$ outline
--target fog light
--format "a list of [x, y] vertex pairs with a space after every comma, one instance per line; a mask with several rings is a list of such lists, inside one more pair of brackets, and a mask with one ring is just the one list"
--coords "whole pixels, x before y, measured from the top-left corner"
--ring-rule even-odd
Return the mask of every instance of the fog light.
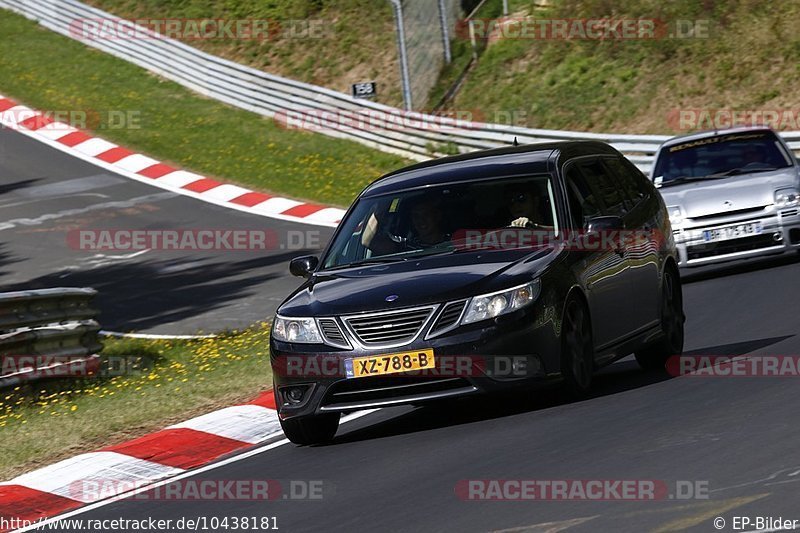
[[300, 403], [303, 399], [305, 392], [305, 387], [290, 387], [285, 390], [285, 396], [289, 403], [296, 404]]
[[783, 236], [781, 232], [775, 232], [773, 235], [773, 240], [776, 242], [780, 242], [783, 240]]

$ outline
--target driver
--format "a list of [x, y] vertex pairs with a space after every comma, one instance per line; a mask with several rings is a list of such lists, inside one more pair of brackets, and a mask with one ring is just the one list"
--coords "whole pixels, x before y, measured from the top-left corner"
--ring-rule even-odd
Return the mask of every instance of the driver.
[[764, 150], [762, 146], [753, 144], [748, 144], [743, 151], [743, 166], [752, 165], [759, 165], [766, 164], [766, 159]]
[[534, 228], [548, 228], [548, 225], [543, 224], [544, 220], [539, 208], [540, 200], [529, 188], [522, 186], [515, 186], [508, 190], [507, 198], [508, 206], [512, 219], [509, 225], [513, 227]]
[[411, 221], [413, 233], [409, 240], [410, 243], [424, 247], [436, 245], [449, 240], [449, 236], [443, 231], [443, 215], [440, 202], [430, 198], [422, 198], [413, 205], [411, 209]]
[[440, 202], [434, 198], [422, 198], [413, 200], [409, 213], [411, 226], [407, 237], [396, 236], [391, 234], [384, 229], [387, 209], [376, 209], [368, 218], [361, 236], [361, 244], [370, 250], [375, 255], [384, 255], [396, 253], [415, 248], [424, 248], [438, 245], [450, 240], [450, 236], [443, 230], [443, 222], [444, 218]]

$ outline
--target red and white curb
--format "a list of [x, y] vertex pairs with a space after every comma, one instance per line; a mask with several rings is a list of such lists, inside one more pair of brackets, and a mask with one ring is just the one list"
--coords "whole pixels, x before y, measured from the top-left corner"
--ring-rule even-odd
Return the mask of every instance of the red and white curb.
[[303, 223], [335, 227], [345, 213], [342, 209], [304, 202], [253, 191], [233, 184], [226, 184], [204, 176], [176, 168], [142, 154], [137, 153], [53, 119], [46, 114], [27, 107], [0, 95], [0, 124], [83, 160], [129, 178], [214, 204], [267, 217]]
[[[160, 480], [171, 478], [235, 452], [283, 437], [277, 415], [272, 391], [267, 391], [250, 403], [226, 408], [191, 419], [137, 439], [73, 457], [17, 477], [0, 485], [0, 517], [32, 521], [53, 516], [145, 487]], [[102, 492], [82, 490], [87, 484], [102, 487]]]

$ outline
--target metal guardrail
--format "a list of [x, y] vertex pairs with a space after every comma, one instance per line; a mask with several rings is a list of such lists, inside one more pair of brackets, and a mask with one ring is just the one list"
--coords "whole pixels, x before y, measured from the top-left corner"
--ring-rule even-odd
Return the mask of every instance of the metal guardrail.
[[[610, 143], [644, 171], [648, 171], [657, 147], [670, 136], [609, 134], [537, 129], [498, 124], [476, 122], [465, 124], [453, 119], [422, 114], [411, 115], [399, 109], [369, 101], [353, 99], [350, 95], [273, 75], [211, 55], [174, 40], [159, 37], [149, 39], [78, 39], [83, 43], [128, 61], [209, 97], [252, 112], [271, 117], [292, 112], [318, 115], [326, 112], [346, 115], [375, 117], [387, 125], [362, 127], [360, 123], [349, 129], [333, 128], [316, 130], [329, 136], [353, 140], [373, 148], [418, 160], [424, 160], [454, 151], [465, 152], [514, 144], [514, 137], [522, 144], [552, 140], [589, 139]], [[49, 29], [77, 40], [83, 19], [119, 19], [113, 15], [74, 0], [0, 0], [0, 7], [12, 10], [38, 22]], [[800, 150], [800, 130], [782, 134], [794, 151]], [[429, 123], [439, 124], [437, 128], [419, 127]], [[414, 124], [411, 118], [417, 118], [420, 124]], [[140, 27], [142, 33], [153, 33]]]
[[89, 306], [96, 293], [92, 288], [53, 288], [37, 290], [0, 293], [0, 388], [19, 384], [26, 381], [63, 375], [89, 374], [100, 366], [97, 353], [103, 348], [97, 337], [100, 327], [95, 319], [98, 311]]

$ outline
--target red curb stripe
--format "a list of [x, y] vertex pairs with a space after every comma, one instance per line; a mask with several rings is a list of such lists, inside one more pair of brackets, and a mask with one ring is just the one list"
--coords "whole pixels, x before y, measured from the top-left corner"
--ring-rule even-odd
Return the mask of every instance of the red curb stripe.
[[302, 204], [291, 208], [281, 213], [283, 215], [299, 217], [305, 217], [328, 207], [314, 204]]
[[252, 207], [265, 201], [273, 197], [264, 193], [254, 192], [248, 192], [231, 200], [229, 202], [248, 207]]
[[17, 103], [12, 100], [5, 98], [1, 99], [0, 100], [0, 112], [6, 111], [7, 110], [18, 105]]
[[[32, 521], [47, 516], [52, 516], [82, 506], [82, 503], [71, 499], [40, 491], [19, 485], [0, 486], [0, 515], [6, 519], [15, 518]], [[0, 528], [0, 532], [11, 530]]]
[[222, 185], [222, 183], [208, 178], [204, 178], [199, 180], [192, 182], [182, 187], [184, 189], [195, 192], [201, 193]]
[[114, 163], [130, 155], [133, 155], [133, 152], [121, 147], [117, 146], [99, 154], [95, 157], [106, 162], [110, 163]]
[[150, 166], [138, 172], [140, 175], [154, 179], [159, 178], [169, 173], [177, 171], [177, 169], [163, 163], [158, 163]]
[[273, 390], [269, 390], [261, 394], [254, 400], [250, 404], [264, 407], [275, 410], [277, 409]]
[[249, 443], [187, 428], [175, 428], [162, 430], [128, 442], [106, 448], [103, 451], [110, 451], [176, 468], [187, 469], [206, 464], [223, 455], [244, 447], [252, 446]]
[[19, 123], [19, 125], [33, 131], [37, 130], [55, 121], [51, 118], [44, 115], [38, 114]]
[[70, 147], [74, 147], [74, 146], [92, 138], [91, 136], [83, 132], [79, 131], [75, 131], [59, 138], [58, 142]]

